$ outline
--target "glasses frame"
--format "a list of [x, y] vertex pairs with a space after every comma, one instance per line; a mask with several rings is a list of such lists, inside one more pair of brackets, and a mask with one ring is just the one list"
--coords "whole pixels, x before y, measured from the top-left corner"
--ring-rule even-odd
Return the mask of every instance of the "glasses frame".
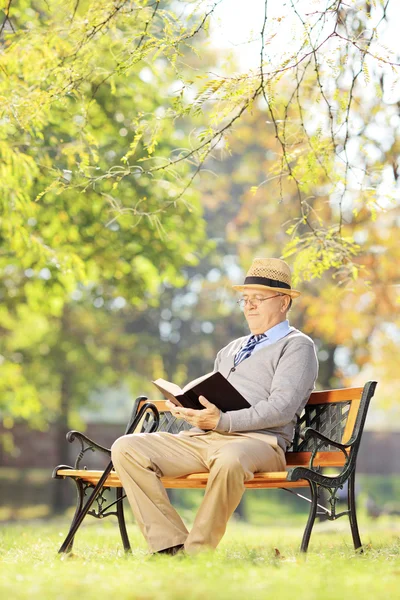
[[284, 295], [279, 293], [273, 296], [268, 297], [259, 299], [255, 298], [251, 299], [251, 298], [244, 299], [246, 298], [241, 298], [236, 302], [243, 311], [246, 306], [246, 305], [250, 303], [252, 305], [256, 308], [265, 301], [268, 300], [278, 297], [282, 297]]

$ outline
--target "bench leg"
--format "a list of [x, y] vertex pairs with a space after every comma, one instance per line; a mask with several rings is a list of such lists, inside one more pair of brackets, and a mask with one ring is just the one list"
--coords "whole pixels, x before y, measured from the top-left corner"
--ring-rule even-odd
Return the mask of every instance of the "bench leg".
[[[72, 521], [70, 528], [70, 532], [74, 527], [75, 522], [82, 509], [84, 497], [84, 488], [81, 479], [73, 479], [77, 489], [77, 498], [76, 509]], [[74, 538], [72, 538], [68, 546], [65, 550], [66, 554], [67, 553], [71, 552], [73, 547]]]
[[68, 552], [71, 546], [71, 542], [73, 542], [74, 537], [77, 531], [85, 517], [93, 503], [99, 494], [101, 490], [104, 485], [107, 478], [113, 467], [112, 461], [110, 461], [92, 492], [85, 505], [74, 518], [74, 521], [66, 538], [60, 548], [58, 552], [63, 553]]
[[355, 469], [349, 478], [348, 483], [348, 502], [349, 518], [352, 536], [355, 550], [359, 550], [360, 548], [362, 553], [362, 545], [359, 532], [356, 514], [355, 491]]
[[316, 482], [309, 481], [311, 496], [311, 503], [310, 510], [306, 527], [304, 532], [300, 550], [303, 552], [307, 552], [308, 546], [316, 516], [318, 503], [318, 490]]
[[131, 552], [131, 548], [125, 522], [123, 502], [123, 488], [117, 488], [116, 493], [117, 505], [117, 514], [119, 527], [123, 545], [125, 552]]

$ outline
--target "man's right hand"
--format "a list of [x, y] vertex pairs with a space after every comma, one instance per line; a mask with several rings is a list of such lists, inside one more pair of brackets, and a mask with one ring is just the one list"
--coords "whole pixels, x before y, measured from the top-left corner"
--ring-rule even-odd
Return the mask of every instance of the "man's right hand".
[[202, 410], [196, 410], [178, 406], [178, 407], [168, 400], [166, 402], [169, 409], [175, 417], [183, 419], [191, 425], [205, 430], [210, 430], [215, 428], [219, 422], [221, 411], [213, 404], [208, 401], [204, 396], [200, 396], [199, 399], [200, 403], [206, 408]]

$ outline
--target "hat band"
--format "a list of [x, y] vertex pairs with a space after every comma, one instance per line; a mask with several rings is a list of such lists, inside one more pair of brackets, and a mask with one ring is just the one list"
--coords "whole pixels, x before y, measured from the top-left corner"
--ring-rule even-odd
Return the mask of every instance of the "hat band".
[[251, 276], [245, 278], [244, 285], [252, 285], [250, 284], [258, 285], [262, 285], [270, 287], [282, 288], [287, 289], [291, 289], [290, 285], [286, 283], [281, 281], [263, 277], [257, 277]]

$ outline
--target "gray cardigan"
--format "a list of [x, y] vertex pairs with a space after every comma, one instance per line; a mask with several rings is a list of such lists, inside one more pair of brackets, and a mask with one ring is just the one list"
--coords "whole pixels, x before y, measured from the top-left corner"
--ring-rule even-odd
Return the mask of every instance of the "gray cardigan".
[[247, 336], [234, 340], [220, 351], [216, 358], [214, 369], [220, 371], [245, 398], [251, 404], [250, 408], [222, 413], [215, 430], [221, 432], [245, 432], [271, 436], [275, 436], [280, 447], [285, 450], [291, 445], [295, 424], [314, 387], [318, 372], [318, 362], [313, 340], [295, 328], [285, 337], [260, 349], [234, 368], [234, 358]]

